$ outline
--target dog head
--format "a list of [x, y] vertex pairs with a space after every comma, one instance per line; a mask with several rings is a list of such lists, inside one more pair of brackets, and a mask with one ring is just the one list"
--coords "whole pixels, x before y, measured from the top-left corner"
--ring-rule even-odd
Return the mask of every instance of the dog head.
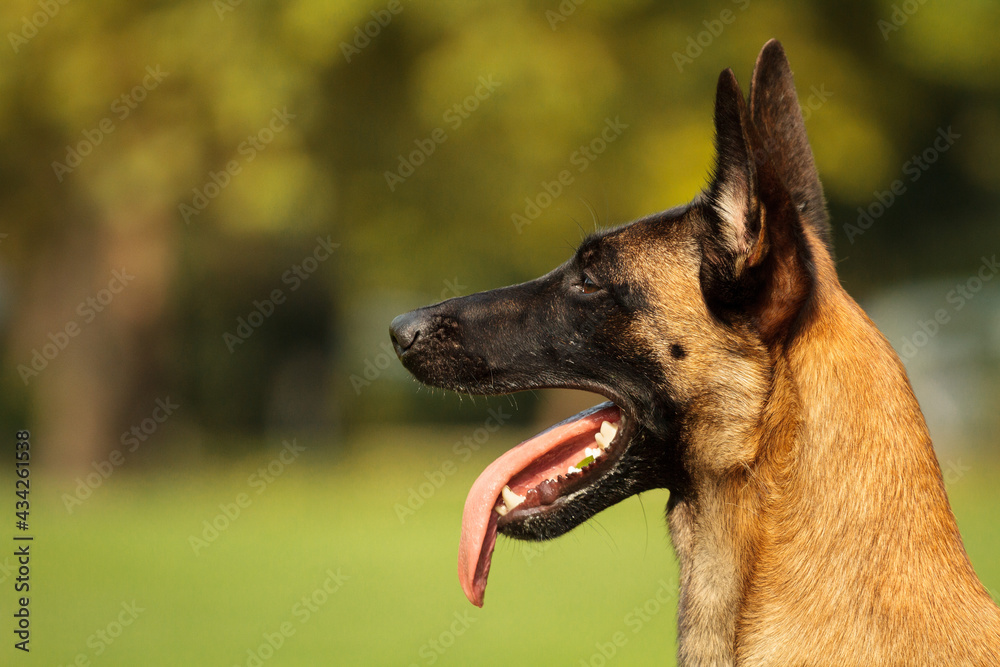
[[552, 427], [512, 449], [486, 469], [474, 485], [466, 503], [459, 560], [460, 580], [470, 601], [481, 606], [496, 533], [535, 541], [559, 536], [604, 509], [641, 491], [664, 486], [681, 495], [702, 475], [721, 474], [754, 458], [752, 431], [757, 428], [782, 346], [792, 337], [816, 287], [814, 256], [828, 252], [829, 233], [825, 206], [787, 61], [780, 44], [772, 40], [763, 48], [755, 67], [748, 106], [731, 70], [720, 74], [715, 105], [716, 165], [709, 187], [688, 204], [589, 236], [564, 265], [530, 282], [454, 299], [408, 312], [392, 321], [391, 338], [402, 364], [422, 383], [473, 394], [504, 394], [545, 387], [582, 388], [610, 400]]

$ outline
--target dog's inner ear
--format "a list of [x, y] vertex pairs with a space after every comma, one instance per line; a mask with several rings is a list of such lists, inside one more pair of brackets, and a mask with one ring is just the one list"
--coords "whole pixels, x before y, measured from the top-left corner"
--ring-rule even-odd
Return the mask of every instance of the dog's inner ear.
[[807, 269], [808, 250], [802, 236], [798, 207], [763, 149], [760, 135], [752, 122], [741, 90], [732, 71], [727, 69], [720, 75], [715, 104], [716, 157], [715, 174], [705, 197], [704, 216], [707, 222], [702, 244], [703, 258], [701, 280], [706, 299], [725, 320], [737, 314], [750, 319], [765, 340], [777, 339], [788, 327], [811, 288], [811, 278]]
[[740, 303], [748, 268], [759, 262], [764, 248], [764, 214], [758, 194], [758, 173], [753, 157], [747, 108], [733, 71], [726, 69], [719, 77], [715, 106], [715, 132], [716, 162], [714, 176], [706, 197], [708, 208], [706, 212], [709, 225], [708, 236], [704, 244], [709, 296], [724, 304], [735, 305]]

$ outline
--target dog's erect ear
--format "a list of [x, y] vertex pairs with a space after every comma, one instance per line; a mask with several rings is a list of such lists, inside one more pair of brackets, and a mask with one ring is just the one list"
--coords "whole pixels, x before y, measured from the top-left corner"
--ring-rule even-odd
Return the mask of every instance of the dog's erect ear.
[[761, 148], [784, 183], [804, 221], [811, 226], [830, 249], [831, 235], [824, 197], [808, 139], [789, 64], [781, 44], [773, 38], [764, 46], [757, 59], [752, 78], [750, 97], [750, 116], [762, 143]]
[[706, 262], [702, 276], [708, 280], [708, 291], [713, 298], [725, 303], [739, 303], [742, 279], [748, 267], [759, 262], [763, 248], [763, 213], [758, 195], [758, 172], [748, 131], [752, 131], [743, 94], [731, 69], [727, 69], [719, 76], [715, 105], [715, 134], [716, 162], [714, 176], [706, 197], [708, 205], [707, 217], [710, 224], [710, 231], [703, 248]]
[[761, 140], [734, 75], [728, 68], [720, 75], [715, 103], [716, 161], [714, 176], [705, 198], [705, 217], [708, 224], [702, 242], [703, 261], [701, 269], [702, 286], [707, 299], [720, 313], [741, 314], [749, 318], [766, 340], [778, 340], [787, 329], [813, 286], [808, 267], [808, 251], [802, 236], [798, 209], [777, 171], [761, 148]]

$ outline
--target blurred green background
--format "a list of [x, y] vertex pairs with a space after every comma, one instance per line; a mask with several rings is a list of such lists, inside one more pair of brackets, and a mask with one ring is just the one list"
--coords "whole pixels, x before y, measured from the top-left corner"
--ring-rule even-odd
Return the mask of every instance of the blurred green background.
[[[671, 664], [674, 652], [676, 571], [662, 516], [666, 491], [631, 499], [554, 543], [530, 545], [500, 540], [484, 610], [467, 604], [456, 581], [455, 564], [462, 504], [472, 480], [497, 455], [534, 431], [600, 399], [568, 392], [543, 392], [487, 400], [421, 388], [402, 370], [388, 346], [387, 322], [413, 307], [534, 277], [566, 259], [585, 232], [689, 201], [704, 184], [712, 159], [712, 104], [718, 71], [731, 66], [745, 87], [760, 46], [777, 36], [789, 55], [832, 217], [841, 278], [903, 355], [929, 423], [970, 556], [995, 598], [1000, 587], [996, 434], [1000, 428], [1000, 293], [994, 256], [1000, 248], [1000, 5], [992, 0], [657, 3], [647, 1], [319, 2], [10, 0], [0, 7], [5, 46], [0, 48], [0, 425], [12, 446], [18, 428], [32, 434], [32, 653], [12, 648], [14, 547], [0, 549], [0, 612], [8, 620], [0, 664], [214, 665]], [[14, 534], [13, 454], [2, 461], [10, 522], [5, 541]], [[495, 434], [482, 429], [492, 409], [506, 416]]]

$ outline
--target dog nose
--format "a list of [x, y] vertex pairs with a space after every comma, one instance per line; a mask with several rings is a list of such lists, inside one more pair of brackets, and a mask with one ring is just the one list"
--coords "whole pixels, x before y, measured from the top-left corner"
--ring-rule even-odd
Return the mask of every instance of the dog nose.
[[414, 343], [420, 334], [422, 329], [426, 331], [426, 320], [421, 311], [415, 310], [395, 317], [390, 324], [390, 337], [397, 356], [401, 357]]

